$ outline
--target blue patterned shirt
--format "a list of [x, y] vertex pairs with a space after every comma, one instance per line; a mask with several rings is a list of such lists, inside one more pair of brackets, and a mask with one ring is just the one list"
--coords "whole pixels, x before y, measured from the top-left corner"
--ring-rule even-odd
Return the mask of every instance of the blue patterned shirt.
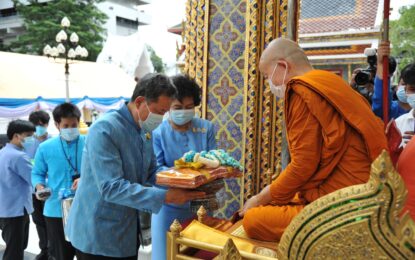
[[73, 246], [84, 253], [114, 257], [127, 257], [137, 254], [137, 236], [139, 228], [139, 221], [138, 210], [158, 213], [165, 199], [166, 191], [158, 188], [147, 186], [154, 184], [157, 167], [155, 157], [153, 152], [151, 136], [143, 132], [134, 120], [126, 105], [117, 110], [109, 112], [103, 116], [90, 127], [83, 155], [82, 176], [69, 214], [68, 223], [65, 230]]

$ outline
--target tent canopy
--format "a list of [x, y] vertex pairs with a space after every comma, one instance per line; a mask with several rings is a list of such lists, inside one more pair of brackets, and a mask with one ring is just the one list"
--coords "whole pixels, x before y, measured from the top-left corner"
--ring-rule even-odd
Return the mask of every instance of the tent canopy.
[[[0, 97], [3, 99], [35, 99], [39, 97], [47, 99], [64, 99], [66, 86], [65, 79], [65, 61], [62, 59], [54, 59], [43, 56], [28, 55], [5, 52], [0, 52]], [[133, 78], [129, 76], [121, 69], [115, 65], [74, 60], [69, 64], [69, 92], [70, 98], [82, 98], [86, 96], [92, 98], [116, 98], [123, 97], [127, 98], [131, 96], [136, 83]]]

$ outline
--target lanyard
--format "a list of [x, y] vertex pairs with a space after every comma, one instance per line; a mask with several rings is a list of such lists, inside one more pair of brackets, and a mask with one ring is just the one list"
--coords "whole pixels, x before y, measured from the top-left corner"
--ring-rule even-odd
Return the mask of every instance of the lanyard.
[[77, 159], [78, 151], [78, 147], [79, 137], [76, 143], [76, 147], [75, 160], [75, 168], [72, 164], [69, 157], [66, 153], [63, 145], [62, 139], [60, 137], [61, 146], [66, 159], [68, 163], [73, 170], [76, 176], [78, 173], [78, 172], [76, 168], [77, 166]]

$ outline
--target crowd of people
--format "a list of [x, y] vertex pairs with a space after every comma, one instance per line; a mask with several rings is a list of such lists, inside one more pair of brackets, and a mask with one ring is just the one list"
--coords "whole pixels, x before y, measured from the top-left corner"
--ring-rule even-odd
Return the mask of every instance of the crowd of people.
[[[188, 201], [206, 196], [203, 192], [184, 189], [159, 187], [155, 183], [155, 173], [175, 165], [174, 161], [190, 150], [199, 151], [216, 149], [215, 131], [211, 122], [195, 117], [195, 108], [201, 104], [201, 88], [185, 74], [171, 77], [152, 72], [139, 80], [129, 101], [120, 108], [106, 113], [90, 127], [87, 137], [80, 135], [79, 128], [81, 113], [75, 105], [66, 102], [53, 109], [53, 118], [60, 135], [53, 137], [47, 133], [50, 117], [45, 111], [35, 111], [29, 117], [29, 121], [15, 120], [8, 125], [7, 134], [9, 142], [0, 152], [0, 228], [6, 245], [3, 260], [21, 260], [28, 242], [29, 215], [31, 214], [38, 233], [41, 252], [36, 259], [54, 259], [59, 260], [76, 259], [137, 259], [141, 239], [139, 211], [152, 213], [152, 259], [166, 259], [166, 233], [173, 219], [184, 221], [193, 217]], [[350, 84], [331, 72], [313, 69], [305, 53], [295, 42], [280, 38], [271, 42], [262, 54], [259, 69], [268, 81], [272, 94], [284, 100], [284, 118], [290, 161], [278, 178], [256, 195], [247, 200], [239, 213], [244, 218], [243, 225], [247, 234], [252, 238], [270, 241], [279, 240], [291, 220], [309, 203], [327, 194], [344, 187], [368, 182], [371, 162], [384, 150], [397, 153], [397, 168], [406, 183], [409, 193], [406, 207], [415, 220], [415, 181], [410, 157], [414, 155], [415, 62], [403, 68], [396, 95], [399, 100], [390, 102], [391, 125], [397, 126], [403, 141], [393, 152], [382, 122], [382, 87], [383, 77], [382, 58], [390, 54], [389, 43], [381, 43], [378, 52], [377, 71], [371, 86], [357, 86], [353, 80]], [[68, 215], [64, 222], [61, 202], [67, 195], [74, 198]], [[168, 118], [162, 119], [167, 112]]]

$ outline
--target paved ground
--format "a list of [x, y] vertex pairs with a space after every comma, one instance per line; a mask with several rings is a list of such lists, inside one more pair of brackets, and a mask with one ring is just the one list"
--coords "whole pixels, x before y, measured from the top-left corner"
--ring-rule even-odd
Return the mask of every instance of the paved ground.
[[[38, 246], [38, 239], [36, 229], [34, 224], [32, 220], [31, 220], [30, 224], [29, 233], [29, 241], [28, 246], [25, 252], [25, 256], [24, 260], [33, 260], [35, 257], [40, 251], [40, 250]], [[140, 247], [138, 259], [143, 260], [151, 260], [151, 244], [150, 246], [144, 247], [145, 248]], [[1, 230], [0, 233], [0, 259], [2, 259], [5, 247], [5, 243], [1, 237]], [[146, 237], [147, 233], [143, 235]]]

